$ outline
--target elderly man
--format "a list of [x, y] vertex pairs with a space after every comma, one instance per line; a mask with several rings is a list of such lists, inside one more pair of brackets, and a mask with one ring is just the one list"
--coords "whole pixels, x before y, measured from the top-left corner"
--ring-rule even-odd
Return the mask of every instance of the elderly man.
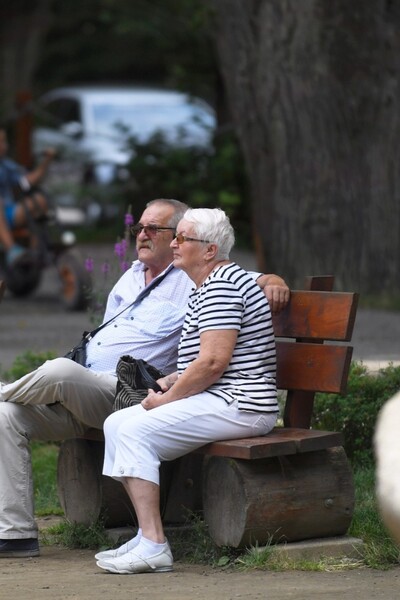
[[[178, 223], [187, 209], [186, 205], [175, 200], [157, 199], [148, 204], [138, 224], [134, 228], [138, 258], [129, 270], [123, 274], [110, 293], [103, 322], [127, 308], [88, 343], [86, 368], [65, 358], [58, 358], [50, 361], [13, 383], [0, 385], [0, 557], [26, 557], [40, 555], [34, 516], [32, 475], [29, 445], [30, 440], [55, 441], [83, 434], [88, 427], [102, 428], [105, 418], [111, 414], [117, 381], [115, 371], [119, 357], [126, 354], [145, 359], [167, 375], [176, 369], [177, 349], [189, 296], [194, 284], [185, 273], [171, 266], [173, 257], [170, 245]], [[260, 275], [256, 281], [264, 290], [273, 311], [279, 310], [289, 300], [289, 290], [283, 279], [274, 275]], [[130, 306], [141, 291], [152, 282], [158, 283], [138, 304]]]

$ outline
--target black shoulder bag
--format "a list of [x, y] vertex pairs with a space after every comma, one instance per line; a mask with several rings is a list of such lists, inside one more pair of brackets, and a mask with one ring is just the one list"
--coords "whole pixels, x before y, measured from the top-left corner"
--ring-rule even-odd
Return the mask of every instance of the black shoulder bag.
[[157, 392], [162, 390], [156, 380], [165, 376], [159, 370], [142, 359], [136, 359], [128, 355], [120, 357], [116, 368], [117, 382], [116, 392], [113, 405], [113, 411], [120, 410], [141, 402], [147, 396], [149, 387]]

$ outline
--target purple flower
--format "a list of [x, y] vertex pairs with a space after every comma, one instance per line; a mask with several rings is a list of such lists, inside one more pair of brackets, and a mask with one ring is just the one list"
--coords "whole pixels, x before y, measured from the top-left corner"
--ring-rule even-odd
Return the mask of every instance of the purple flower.
[[126, 213], [124, 219], [124, 223], [126, 227], [133, 225], [134, 221], [134, 220], [133, 216], [129, 213]]
[[110, 266], [107, 260], [102, 264], [101, 271], [104, 275], [106, 275], [108, 274], [110, 270]]
[[126, 261], [121, 261], [120, 263], [120, 267], [122, 272], [126, 272], [129, 268], [130, 266], [128, 262]]
[[94, 268], [94, 262], [93, 258], [89, 257], [85, 259], [85, 269], [88, 273], [92, 273]]
[[115, 254], [121, 259], [124, 258], [127, 252], [128, 246], [127, 241], [124, 239], [120, 240], [122, 241], [116, 243], [114, 249]]

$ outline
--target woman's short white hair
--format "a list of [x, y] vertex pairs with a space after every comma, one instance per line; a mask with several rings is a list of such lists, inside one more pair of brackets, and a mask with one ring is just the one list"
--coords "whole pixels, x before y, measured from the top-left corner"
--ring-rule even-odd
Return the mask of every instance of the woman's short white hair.
[[233, 228], [228, 217], [224, 211], [218, 208], [213, 209], [206, 208], [188, 209], [182, 218], [193, 225], [193, 232], [196, 237], [206, 240], [217, 245], [218, 249], [216, 257], [219, 260], [225, 260], [229, 259], [229, 255], [235, 241], [235, 237]]

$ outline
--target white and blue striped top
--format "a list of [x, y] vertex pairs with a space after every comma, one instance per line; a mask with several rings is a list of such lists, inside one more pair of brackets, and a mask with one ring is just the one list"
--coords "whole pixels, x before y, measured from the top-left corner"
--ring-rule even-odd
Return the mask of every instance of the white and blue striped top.
[[206, 390], [223, 398], [227, 403], [231, 403], [237, 398], [239, 410], [262, 412], [278, 412], [276, 384], [276, 356], [275, 341], [269, 304], [263, 292], [248, 273], [233, 262], [215, 269], [199, 288], [191, 294], [178, 349], [178, 372], [182, 373], [193, 360], [198, 357], [200, 345], [200, 334], [205, 331], [235, 329], [239, 331], [237, 340], [230, 363], [221, 378]]

